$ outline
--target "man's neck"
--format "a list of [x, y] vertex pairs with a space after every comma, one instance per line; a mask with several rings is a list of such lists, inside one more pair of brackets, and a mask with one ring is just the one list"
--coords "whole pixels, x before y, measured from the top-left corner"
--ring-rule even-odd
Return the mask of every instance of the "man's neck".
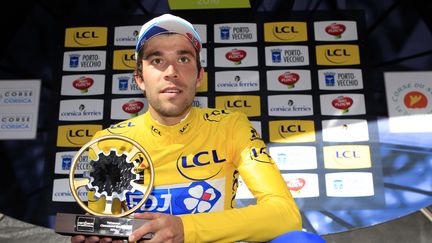
[[162, 115], [158, 113], [154, 110], [153, 109], [149, 109], [150, 114], [154, 120], [158, 123], [162, 125], [169, 126], [173, 126], [178, 124], [184, 120], [188, 117], [192, 109], [193, 108], [189, 108], [185, 113], [179, 116], [173, 117], [162, 116]]

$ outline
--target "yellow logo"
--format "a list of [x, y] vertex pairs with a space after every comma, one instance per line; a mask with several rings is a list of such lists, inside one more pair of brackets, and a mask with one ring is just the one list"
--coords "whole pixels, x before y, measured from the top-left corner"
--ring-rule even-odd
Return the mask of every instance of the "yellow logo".
[[323, 148], [324, 160], [325, 168], [330, 169], [350, 169], [371, 168], [371, 162], [370, 149], [368, 145], [338, 145], [336, 146], [324, 146]]
[[65, 47], [90, 47], [107, 46], [107, 27], [77, 27], [75, 28], [66, 28], [65, 37]]
[[116, 70], [134, 70], [136, 65], [135, 53], [135, 49], [127, 49], [123, 50], [116, 50], [114, 51], [113, 60], [113, 69]]
[[206, 72], [204, 72], [203, 77], [201, 83], [202, 84], [198, 87], [197, 92], [207, 92], [208, 90], [208, 73]]
[[220, 96], [216, 97], [215, 102], [216, 109], [222, 109], [236, 111], [240, 111], [244, 113], [248, 116], [250, 117], [259, 116], [261, 115], [260, 104], [260, 96], [248, 96], [244, 95], [246, 96]]
[[270, 138], [270, 142], [287, 143], [314, 142], [316, 140], [315, 135], [315, 131], [314, 122], [310, 120], [281, 120], [277, 121], [270, 121], [269, 124]]
[[355, 65], [360, 64], [359, 48], [358, 45], [317, 45], [316, 48], [316, 56], [318, 65]]
[[57, 140], [57, 147], [82, 147], [86, 143], [94, 136], [97, 131], [102, 130], [102, 125], [86, 124], [82, 124], [78, 125], [64, 125], [58, 127]]
[[296, 42], [307, 41], [308, 38], [307, 33], [307, 27], [306, 22], [272, 22], [268, 23], [264, 23], [264, 30], [265, 34], [264, 37], [266, 42]]

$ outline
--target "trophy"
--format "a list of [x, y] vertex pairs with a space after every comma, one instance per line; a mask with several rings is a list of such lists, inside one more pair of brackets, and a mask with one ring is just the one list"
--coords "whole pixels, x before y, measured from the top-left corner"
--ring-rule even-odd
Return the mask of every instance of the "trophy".
[[[111, 237], [117, 239], [127, 239], [130, 233], [147, 221], [143, 219], [134, 219], [130, 214], [141, 208], [150, 195], [154, 182], [154, 168], [150, 157], [144, 148], [132, 139], [118, 135], [106, 135], [86, 143], [74, 156], [70, 167], [69, 180], [70, 189], [74, 198], [81, 208], [85, 210], [87, 214], [79, 214], [57, 213], [55, 227], [57, 233], [65, 235], [95, 235], [103, 237]], [[135, 206], [127, 205], [126, 198], [128, 193], [142, 193], [143, 197]], [[77, 164], [83, 157], [88, 156], [89, 166], [81, 174], [77, 175]], [[145, 234], [142, 239], [152, 239], [153, 233]], [[87, 199], [88, 203], [83, 202]]]

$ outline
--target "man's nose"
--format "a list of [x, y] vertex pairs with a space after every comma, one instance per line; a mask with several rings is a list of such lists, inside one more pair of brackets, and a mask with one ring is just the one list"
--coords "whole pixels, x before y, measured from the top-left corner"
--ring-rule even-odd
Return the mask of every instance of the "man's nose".
[[170, 63], [165, 71], [165, 74], [166, 78], [173, 79], [179, 78], [178, 77], [178, 71], [175, 65], [171, 64]]

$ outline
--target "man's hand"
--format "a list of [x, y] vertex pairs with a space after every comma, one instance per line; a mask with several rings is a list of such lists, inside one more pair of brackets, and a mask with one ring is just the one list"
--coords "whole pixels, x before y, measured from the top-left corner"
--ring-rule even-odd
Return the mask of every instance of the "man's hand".
[[76, 235], [72, 237], [71, 238], [71, 242], [74, 243], [100, 243], [98, 242], [105, 243], [111, 242], [114, 243], [122, 243], [125, 241], [121, 240], [112, 240], [112, 239], [107, 237], [101, 238], [97, 236], [87, 236], [87, 237], [83, 235]]
[[153, 239], [144, 241], [142, 242], [166, 242], [171, 243], [184, 242], [184, 237], [183, 224], [180, 217], [167, 214], [158, 213], [144, 212], [145, 213], [135, 214], [135, 218], [145, 219], [149, 220], [140, 227], [133, 232], [129, 237], [129, 241], [132, 242], [138, 240], [146, 234], [149, 233], [154, 233]]

